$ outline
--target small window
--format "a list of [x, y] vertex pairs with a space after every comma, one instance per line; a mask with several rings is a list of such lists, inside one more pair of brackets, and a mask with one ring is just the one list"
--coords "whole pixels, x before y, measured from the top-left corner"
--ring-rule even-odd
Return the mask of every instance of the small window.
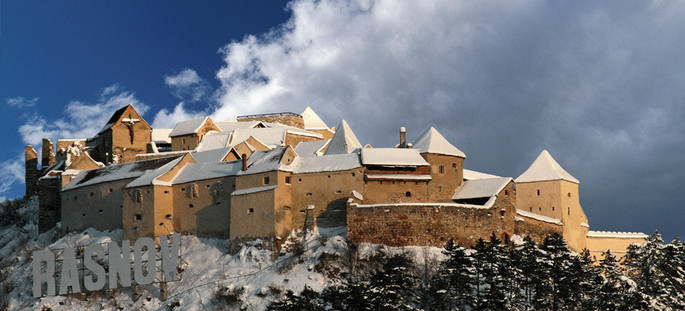
[[509, 197], [508, 196], [508, 190], [505, 190], [505, 196]]
[[142, 219], [142, 215], [140, 214], [135, 214], [134, 217], [134, 221], [141, 221]]
[[442, 193], [443, 192], [443, 188], [441, 184], [439, 187], [439, 193]]
[[306, 193], [306, 195], [307, 197], [312, 196], [312, 193]]
[[254, 208], [248, 208], [247, 211], [248, 216], [249, 214], [253, 214], [254, 212]]
[[457, 167], [457, 163], [452, 163], [452, 167], [455, 168]]
[[98, 213], [99, 211], [99, 214], [103, 214], [103, 209], [99, 209]]
[[232, 188], [236, 188], [236, 185], [234, 184], [232, 184]]
[[109, 193], [112, 193], [113, 191], [112, 187], [111, 189], [110, 187], [108, 190]]
[[532, 207], [529, 207], [529, 211], [532, 212]]
[[441, 165], [439, 167], [439, 172], [440, 174], [444, 174], [444, 167], [445, 166]]
[[82, 217], [86, 217], [86, 214], [84, 213], [82, 213]]
[[410, 191], [408, 191], [405, 193], [406, 197], [411, 197], [412, 195]]
[[263, 184], [265, 185], [269, 184], [270, 181], [268, 176], [264, 176], [266, 177], [263, 177]]
[[120, 205], [120, 209], [123, 209], [123, 205]]
[[166, 213], [165, 218], [171, 220], [172, 219], [172, 215], [171, 214], [167, 214]]
[[352, 176], [355, 177], [355, 173], [353, 172], [352, 171]]
[[567, 207], [567, 214], [570, 215], [570, 207]]
[[90, 195], [91, 197], [94, 196], [94, 192], [90, 192]]
[[149, 188], [147, 191], [148, 195], [150, 192]]
[[571, 197], [571, 193], [569, 191], [567, 194], [568, 197]]
[[327, 175], [328, 178], [331, 178], [331, 175]]
[[291, 178], [290, 176], [286, 176], [285, 178], [285, 182], [286, 184], [290, 184], [291, 182]]
[[221, 202], [216, 202], [216, 205], [221, 205]]
[[170, 191], [166, 190], [165, 189], [164, 194], [169, 194], [169, 192]]
[[160, 225], [158, 226], [162, 226], [165, 224], [162, 222], [158, 224]]
[[539, 207], [539, 211], [541, 211], [541, 207]]
[[188, 207], [190, 208], [194, 208], [194, 205], [193, 204], [189, 204]]
[[182, 144], [185, 144], [186, 142], [185, 138], [182, 139]]
[[555, 211], [555, 207], [553, 205], [552, 207], [552, 211]]
[[305, 214], [306, 211], [303, 209], [304, 210], [300, 210], [300, 214]]
[[505, 216], [505, 212], [506, 211], [502, 210], [500, 212], [501, 217], [504, 217]]
[[185, 188], [180, 188], [180, 191], [185, 191]]
[[392, 181], [392, 184], [395, 184], [395, 181]]
[[342, 192], [341, 190], [338, 190], [334, 193], [339, 194], [343, 193]]
[[537, 189], [537, 196], [540, 196], [540, 191], [541, 190]]
[[206, 188], [210, 188], [210, 185], [208, 184], [207, 183]]

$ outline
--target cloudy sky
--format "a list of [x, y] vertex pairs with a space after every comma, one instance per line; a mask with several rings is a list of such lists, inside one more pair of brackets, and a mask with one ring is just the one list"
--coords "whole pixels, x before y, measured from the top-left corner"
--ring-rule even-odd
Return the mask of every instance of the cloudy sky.
[[2, 2], [0, 25], [1, 52], [0, 65], [1, 114], [0, 199], [23, 196], [23, 144], [39, 147], [41, 138], [86, 138], [97, 132], [115, 109], [131, 102], [154, 127], [172, 127], [178, 121], [209, 114], [215, 120], [233, 119], [236, 115], [283, 111], [300, 112], [309, 105], [332, 127], [344, 117], [362, 142], [381, 147], [397, 144], [399, 126], [406, 126], [410, 141], [431, 125], [467, 154], [466, 168], [514, 178], [521, 174], [542, 150], [547, 149], [567, 171], [580, 180], [581, 202], [593, 230], [661, 231], [667, 240], [684, 233], [685, 207], [685, 95], [685, 3], [674, 1], [613, 1], [605, 3], [590, 1], [310, 1], [264, 1], [190, 3], [182, 1], [60, 2], [20, 1]]

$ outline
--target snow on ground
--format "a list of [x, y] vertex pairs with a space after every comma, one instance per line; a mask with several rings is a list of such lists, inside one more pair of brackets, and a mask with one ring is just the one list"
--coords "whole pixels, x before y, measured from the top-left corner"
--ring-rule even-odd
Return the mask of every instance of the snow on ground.
[[[269, 303], [279, 298], [288, 290], [298, 293], [307, 285], [319, 292], [334, 281], [315, 269], [322, 254], [343, 255], [348, 251], [346, 227], [328, 228], [316, 228], [307, 235], [302, 244], [301, 232], [293, 232], [278, 255], [266, 249], [261, 240], [256, 240], [233, 254], [229, 254], [229, 240], [201, 238], [193, 236], [181, 236], [181, 269], [180, 280], [168, 283], [168, 298], [164, 301], [160, 300], [160, 290], [158, 284], [140, 286], [138, 290], [134, 287], [65, 296], [55, 296], [36, 299], [32, 297], [31, 253], [36, 250], [83, 246], [93, 243], [107, 243], [114, 241], [121, 244], [122, 230], [98, 231], [91, 228], [83, 232], [69, 234], [56, 240], [57, 228], [38, 236], [36, 227], [37, 200], [33, 199], [19, 213], [26, 219], [34, 219], [21, 226], [11, 225], [0, 228], [0, 265], [7, 274], [8, 293], [5, 300], [9, 302], [9, 310], [39, 310], [45, 306], [57, 310], [91, 309], [110, 310], [211, 310], [220, 309], [224, 302], [217, 299], [217, 291], [228, 292], [244, 289], [240, 296], [244, 310], [264, 310]], [[358, 248], [360, 258], [371, 258], [380, 251], [392, 254], [403, 252], [408, 253], [418, 265], [427, 262], [437, 263], [444, 258], [440, 248], [430, 247], [414, 247], [394, 248], [370, 244], [360, 244]], [[300, 256], [292, 252], [299, 243], [304, 251]]]

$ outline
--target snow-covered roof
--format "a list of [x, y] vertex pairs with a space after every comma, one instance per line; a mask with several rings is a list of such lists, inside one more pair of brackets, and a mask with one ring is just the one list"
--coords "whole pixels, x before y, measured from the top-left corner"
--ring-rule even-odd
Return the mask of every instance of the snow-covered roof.
[[579, 184], [579, 181], [561, 167], [552, 157], [547, 150], [543, 150], [537, 158], [527, 170], [517, 178], [515, 180], [517, 183], [556, 180], [564, 180]]
[[279, 147], [269, 150], [259, 150], [254, 152], [247, 160], [247, 170], [239, 172], [238, 175], [246, 175], [280, 170], [281, 171], [292, 171], [293, 169], [292, 165], [283, 165], [280, 161], [287, 147]]
[[145, 173], [139, 177], [127, 184], [125, 188], [130, 188], [134, 187], [145, 186], [154, 184], [155, 180], [162, 175], [168, 172], [176, 165], [181, 161], [182, 157], [178, 157], [162, 166], [155, 169], [145, 171]]
[[363, 165], [403, 166], [427, 166], [430, 164], [420, 155], [419, 150], [414, 149], [394, 148], [365, 148], [361, 150], [361, 161]]
[[286, 129], [287, 133], [295, 135], [305, 136], [319, 138], [319, 139], [323, 139], [323, 135], [322, 134], [292, 126], [287, 125], [279, 123], [262, 122], [262, 124], [268, 128], [282, 128]]
[[466, 158], [465, 154], [449, 142], [434, 128], [430, 127], [419, 137], [413, 145], [413, 148], [418, 150], [422, 153], [428, 153], [450, 155], [459, 157]]
[[154, 159], [132, 162], [108, 166], [103, 168], [81, 172], [70, 182], [62, 190], [69, 190], [100, 183], [132, 178], [137, 178], [150, 171], [161, 167], [172, 161], [179, 161], [180, 157], [166, 157]]
[[273, 186], [265, 186], [249, 188], [237, 190], [232, 192], [231, 195], [233, 196], [242, 195], [260, 192], [272, 190], [277, 188], [277, 184]]
[[112, 127], [119, 119], [125, 111], [128, 106], [130, 106], [131, 105], [127, 105], [115, 111], [105, 125], [98, 133], [99, 134]]
[[316, 157], [297, 157], [290, 166], [293, 170], [293, 173], [307, 173], [328, 172], [348, 170], [362, 167], [357, 154], [342, 154], [340, 155], [327, 155]]
[[198, 145], [195, 149], [197, 151], [205, 151], [215, 149], [228, 147], [231, 135], [231, 132], [211, 132], [204, 135], [202, 139]]
[[587, 237], [598, 238], [616, 238], [637, 239], [641, 238], [643, 239], [649, 236], [645, 234], [640, 232], [624, 232], [602, 231], [588, 231]]
[[245, 129], [249, 128], [253, 128], [262, 122], [258, 121], [242, 121], [230, 120], [228, 121], [216, 121], [215, 123], [222, 131], [223, 132], [231, 132], [239, 128]]
[[481, 198], [492, 197], [497, 195], [508, 183], [512, 181], [512, 178], [499, 177], [499, 178], [478, 179], [474, 180], [467, 180], [452, 197], [453, 200], [466, 199]]
[[170, 183], [175, 184], [180, 184], [209, 179], [220, 178], [230, 176], [234, 176], [238, 174], [242, 168], [242, 161], [232, 161], [230, 162], [193, 163], [189, 163], [185, 165], [173, 179]]
[[467, 169], [463, 169], [463, 179], [466, 180], [482, 179], [495, 178], [499, 178], [500, 176], [484, 173]]
[[517, 209], [517, 214], [525, 217], [534, 219], [545, 222], [559, 225], [563, 225], [563, 222], [559, 219], [554, 218], [530, 212]]
[[301, 142], [295, 147], [295, 151], [297, 152], [299, 156], [307, 157], [314, 156], [320, 156], [324, 154], [321, 152], [330, 142], [332, 140], [328, 139], [329, 140], [321, 140], [306, 142]]
[[169, 135], [169, 137], [173, 137], [191, 134], [197, 133], [202, 126], [206, 123], [209, 117], [202, 118], [189, 120], [177, 123], [177, 124]]
[[171, 143], [171, 140], [170, 135], [173, 130], [174, 129], [152, 129], [151, 136], [151, 140], [154, 141], [161, 141], [169, 143]]
[[191, 155], [197, 163], [201, 163], [218, 162], [222, 161], [225, 156], [231, 151], [232, 147], [224, 147], [222, 148], [214, 149], [203, 151], [195, 152], [191, 153]]
[[351, 153], [358, 149], [362, 148], [361, 144], [350, 127], [345, 120], [341, 120], [341, 121], [337, 128], [336, 127], [336, 132], [332, 138], [327, 149], [325, 153], [326, 155], [335, 154], [342, 154]]
[[240, 128], [233, 131], [230, 142], [229, 146], [234, 146], [246, 140], [251, 136], [258, 140], [267, 147], [272, 148], [279, 146], [281, 146], [285, 143], [286, 133], [286, 128], [260, 128], [240, 129]]
[[301, 113], [302, 119], [303, 117], [304, 125], [305, 129], [318, 130], [327, 130], [328, 126], [325, 123], [310, 107], [306, 107], [306, 109]]
[[429, 174], [423, 175], [401, 174], [366, 174], [366, 178], [376, 180], [382, 179], [383, 180], [406, 180], [423, 181], [427, 181], [432, 179]]

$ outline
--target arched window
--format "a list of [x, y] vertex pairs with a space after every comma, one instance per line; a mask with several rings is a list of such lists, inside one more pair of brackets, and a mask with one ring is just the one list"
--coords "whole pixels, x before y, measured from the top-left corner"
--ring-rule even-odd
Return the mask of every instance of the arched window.
[[408, 191], [405, 193], [406, 197], [411, 197], [412, 195], [410, 191]]

